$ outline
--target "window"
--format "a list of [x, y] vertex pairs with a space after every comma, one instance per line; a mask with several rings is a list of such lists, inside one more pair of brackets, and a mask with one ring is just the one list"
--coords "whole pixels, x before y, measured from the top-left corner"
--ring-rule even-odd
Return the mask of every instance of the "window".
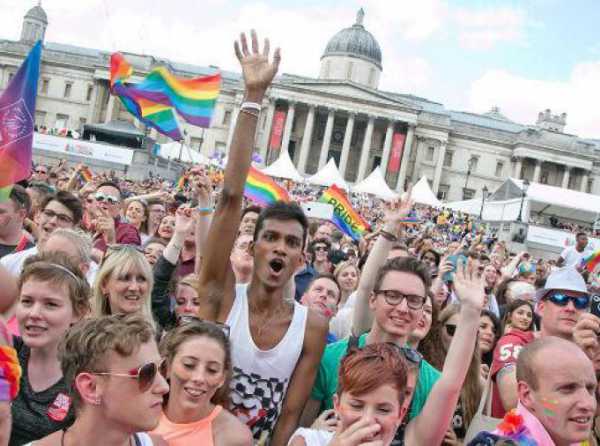
[[231, 124], [232, 116], [232, 111], [230, 110], [226, 110], [223, 117], [223, 125], [227, 126]]
[[82, 134], [83, 133], [84, 127], [87, 122], [87, 119], [83, 117], [80, 117], [79, 120], [79, 130]]
[[452, 151], [446, 151], [444, 158], [443, 165], [445, 167], [452, 167], [453, 157], [454, 152]]
[[438, 199], [443, 201], [447, 200], [449, 192], [450, 186], [446, 184], [440, 184], [438, 190], [437, 197]]
[[72, 90], [72, 83], [70, 82], [66, 82], [65, 85], [63, 98], [70, 98]]
[[91, 101], [92, 99], [93, 90], [94, 90], [92, 85], [88, 85], [86, 96], [86, 101]]
[[39, 127], [45, 126], [47, 113], [44, 111], [37, 111], [36, 109], [35, 116], [35, 124]]
[[499, 161], [496, 163], [495, 174], [496, 177], [501, 177], [503, 174], [504, 167], [504, 163], [500, 161]]
[[202, 142], [202, 138], [192, 137], [190, 140], [190, 146], [195, 149], [200, 150]]
[[426, 157], [426, 161], [433, 161], [434, 157], [435, 149], [435, 147], [431, 146], [429, 146], [427, 150]]
[[479, 158], [478, 156], [472, 156], [470, 159], [469, 164], [470, 162], [470, 169], [471, 173], [473, 173], [477, 171], [478, 164]]
[[467, 200], [473, 198], [475, 194], [475, 189], [463, 188], [463, 200]]
[[56, 117], [55, 127], [60, 130], [60, 129], [67, 128], [68, 126], [69, 116], [67, 115], [61, 114], [57, 114]]
[[50, 80], [48, 79], [42, 79], [42, 81], [40, 91], [43, 94], [48, 94], [49, 88], [49, 84]]

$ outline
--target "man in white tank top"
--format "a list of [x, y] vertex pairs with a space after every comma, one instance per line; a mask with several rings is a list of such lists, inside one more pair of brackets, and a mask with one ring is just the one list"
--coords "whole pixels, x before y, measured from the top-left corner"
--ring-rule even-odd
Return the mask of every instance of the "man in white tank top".
[[254, 267], [250, 283], [246, 286], [236, 286], [230, 262], [230, 254], [239, 229], [245, 181], [249, 170], [258, 115], [265, 92], [276, 73], [280, 61], [279, 50], [275, 51], [273, 62], [269, 62], [269, 44], [267, 40], [261, 53], [256, 35], [253, 31], [250, 49], [243, 34], [239, 45], [236, 41], [236, 54], [242, 66], [245, 90], [244, 100], [240, 107], [224, 177], [223, 191], [212, 221], [203, 254], [199, 290], [201, 318], [223, 322], [230, 326], [233, 368], [234, 372], [231, 386], [231, 410], [251, 428], [257, 444], [285, 445], [297, 426], [302, 409], [310, 393], [324, 346], [327, 332], [327, 321], [286, 297], [289, 293], [286, 286], [302, 263], [308, 223], [300, 207], [294, 204], [277, 203], [263, 211], [258, 219], [252, 243], [248, 249], [254, 260]]

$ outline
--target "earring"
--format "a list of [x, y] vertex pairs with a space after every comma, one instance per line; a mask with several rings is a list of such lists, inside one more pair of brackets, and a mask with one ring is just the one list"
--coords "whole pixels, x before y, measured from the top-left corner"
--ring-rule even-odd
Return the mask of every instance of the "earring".
[[96, 398], [93, 402], [92, 404], [96, 406], [99, 406], [100, 405], [102, 401], [101, 398]]

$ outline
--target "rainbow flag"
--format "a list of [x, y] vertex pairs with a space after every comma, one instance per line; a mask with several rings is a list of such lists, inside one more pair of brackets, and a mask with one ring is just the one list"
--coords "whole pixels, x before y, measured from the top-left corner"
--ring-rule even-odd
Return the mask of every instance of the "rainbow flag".
[[261, 172], [257, 169], [251, 166], [247, 177], [244, 192], [244, 196], [262, 206], [267, 206], [277, 201], [289, 201], [289, 196], [286, 190], [280, 186], [270, 177]]
[[92, 181], [93, 177], [93, 175], [89, 167], [85, 166], [80, 173], [80, 174], [82, 178], [86, 183]]
[[4, 91], [0, 96], [0, 188], [6, 187], [30, 177], [32, 162], [32, 148], [34, 129], [34, 119], [42, 46], [39, 40], [34, 46], [25, 60]]
[[155, 128], [160, 132], [174, 139], [179, 140], [183, 139], [175, 116], [175, 112], [188, 123], [202, 127], [209, 127], [212, 116], [220, 89], [221, 78], [220, 74], [198, 77], [190, 79], [180, 78], [173, 75], [164, 67], [158, 67], [152, 70], [140, 83], [133, 85], [124, 85], [134, 71], [131, 66], [120, 53], [116, 53], [111, 56], [111, 91], [120, 98], [127, 110], [147, 125]]
[[593, 272], [596, 267], [600, 262], [600, 249], [595, 251], [589, 255], [583, 258], [582, 258], [580, 266], [586, 268], [589, 272]]
[[184, 190], [188, 182], [188, 178], [187, 175], [182, 175], [178, 180], [176, 186], [177, 189], [181, 191]]
[[352, 207], [344, 191], [333, 184], [331, 187], [324, 191], [319, 201], [333, 205], [334, 210], [333, 215], [333, 223], [343, 232], [355, 240], [358, 240], [369, 228], [368, 224]]

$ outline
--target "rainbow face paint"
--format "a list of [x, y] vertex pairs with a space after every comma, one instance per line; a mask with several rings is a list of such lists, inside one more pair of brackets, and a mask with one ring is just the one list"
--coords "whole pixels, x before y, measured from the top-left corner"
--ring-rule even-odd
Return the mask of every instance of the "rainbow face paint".
[[542, 398], [541, 401], [543, 408], [544, 415], [548, 417], [552, 417], [553, 418], [557, 416], [556, 412], [557, 404], [558, 406], [558, 401], [554, 399], [552, 399]]

